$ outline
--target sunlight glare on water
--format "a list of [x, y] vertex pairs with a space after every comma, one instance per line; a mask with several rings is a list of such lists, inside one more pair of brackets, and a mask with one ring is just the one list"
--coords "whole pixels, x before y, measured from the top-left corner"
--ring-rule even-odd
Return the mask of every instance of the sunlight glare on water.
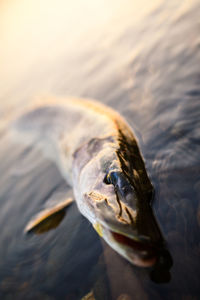
[[11, 1], [3, 1], [0, 5], [1, 9], [0, 16], [1, 51], [0, 62], [1, 66], [0, 75], [3, 79], [1, 90], [6, 91], [9, 89], [11, 83], [15, 84], [29, 72], [30, 68], [38, 67], [37, 73], [41, 72], [40, 68], [54, 62], [57, 57], [65, 55], [70, 58], [81, 53], [81, 48], [94, 43], [99, 36], [101, 45], [108, 48], [114, 37], [124, 30], [129, 22], [136, 23], [142, 20], [145, 16], [148, 13], [158, 5], [161, 1], [134, 1], [126, 0], [108, 1], [92, 0], [66, 1], [62, 0], [58, 1], [48, 0], [40, 1], [13, 0]]

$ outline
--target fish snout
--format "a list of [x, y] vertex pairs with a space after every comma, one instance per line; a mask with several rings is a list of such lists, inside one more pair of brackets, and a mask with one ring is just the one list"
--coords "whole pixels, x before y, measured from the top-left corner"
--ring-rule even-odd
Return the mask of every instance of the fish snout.
[[159, 229], [155, 221], [149, 205], [145, 205], [136, 209], [130, 208], [127, 203], [124, 202], [122, 198], [108, 197], [93, 191], [87, 194], [87, 199], [95, 216], [93, 226], [100, 236], [116, 251], [130, 262], [135, 265], [143, 267], [151, 267], [157, 262], [160, 242], [162, 241]]
[[121, 224], [109, 221], [97, 219], [99, 220], [93, 225], [95, 229], [101, 237], [103, 237], [106, 242], [116, 251], [124, 257], [130, 262], [135, 265], [143, 267], [149, 267], [153, 266], [156, 262], [158, 257], [158, 248], [156, 244], [151, 241], [149, 237], [145, 236], [138, 236], [134, 230], [130, 226], [126, 224], [121, 225]]

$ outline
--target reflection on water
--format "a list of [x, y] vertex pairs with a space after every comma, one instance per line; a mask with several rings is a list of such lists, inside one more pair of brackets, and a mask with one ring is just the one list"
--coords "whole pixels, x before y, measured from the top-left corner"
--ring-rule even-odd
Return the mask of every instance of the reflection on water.
[[[199, 174], [200, 168], [199, 150], [200, 146], [200, 133], [199, 44], [199, 1], [155, 1], [150, 3], [145, 1], [78, 1], [70, 2], [39, 1], [11, 0], [0, 2], [0, 34], [1, 38], [0, 73], [1, 79], [0, 83], [1, 115], [0, 125], [1, 135], [0, 166], [1, 170], [0, 195], [0, 299], [79, 299], [92, 290], [97, 299], [165, 299], [198, 299], [200, 271], [200, 248], [199, 242], [200, 208], [199, 204], [200, 188]], [[13, 140], [5, 126], [12, 120], [13, 115], [36, 96], [51, 93], [61, 95], [68, 95], [93, 97], [110, 105], [122, 113], [135, 130], [148, 170], [156, 191], [153, 207], [173, 260], [171, 275], [157, 267], [154, 271], [133, 267], [99, 239], [91, 226], [78, 212], [74, 203], [67, 211], [66, 216], [57, 228], [41, 235], [24, 235], [23, 230], [30, 218], [50, 203], [64, 196], [71, 196], [72, 191], [63, 180], [56, 167], [32, 147], [27, 148]], [[166, 281], [159, 285], [155, 282]]]

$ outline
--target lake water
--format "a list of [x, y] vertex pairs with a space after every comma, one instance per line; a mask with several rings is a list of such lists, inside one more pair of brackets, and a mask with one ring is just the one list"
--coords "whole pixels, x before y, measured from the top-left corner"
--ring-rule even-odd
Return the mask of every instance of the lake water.
[[[1, 178], [0, 185], [0, 299], [58, 299], [77, 300], [92, 291], [96, 300], [175, 299], [192, 300], [199, 299], [200, 287], [200, 121], [200, 1], [172, 1], [116, 0], [105, 1], [95, 0], [58, 1], [48, 0], [1, 0], [0, 5], [0, 104], [0, 136], [1, 140], [0, 159]], [[48, 203], [71, 195], [72, 191], [60, 174], [56, 166], [32, 146], [26, 147], [11, 137], [9, 126], [17, 112], [36, 98], [48, 95], [85, 97], [94, 98], [111, 106], [122, 114], [130, 124], [134, 130], [144, 157], [147, 169], [155, 189], [153, 208], [173, 260], [173, 266], [168, 274], [157, 274], [156, 281], [150, 270], [132, 266], [115, 252], [100, 239], [86, 219], [81, 216], [74, 203], [67, 211], [66, 216], [57, 228], [45, 234], [27, 236], [23, 232], [25, 226], [32, 216], [45, 207]]]

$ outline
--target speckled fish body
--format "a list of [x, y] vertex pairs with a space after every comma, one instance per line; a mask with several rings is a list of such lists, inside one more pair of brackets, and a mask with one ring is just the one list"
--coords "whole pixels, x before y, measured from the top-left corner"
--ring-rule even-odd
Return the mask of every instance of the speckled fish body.
[[151, 210], [150, 203], [152, 197], [153, 189], [145, 168], [144, 163], [132, 130], [123, 118], [116, 112], [110, 108], [97, 102], [83, 99], [47, 99], [29, 109], [15, 122], [15, 126], [23, 133], [27, 132], [35, 143], [42, 145], [43, 152], [56, 161], [65, 179], [72, 185], [76, 202], [80, 211], [93, 225], [96, 230], [111, 247], [131, 262], [140, 266], [151, 266], [156, 262], [157, 249], [162, 241], [162, 237]]

